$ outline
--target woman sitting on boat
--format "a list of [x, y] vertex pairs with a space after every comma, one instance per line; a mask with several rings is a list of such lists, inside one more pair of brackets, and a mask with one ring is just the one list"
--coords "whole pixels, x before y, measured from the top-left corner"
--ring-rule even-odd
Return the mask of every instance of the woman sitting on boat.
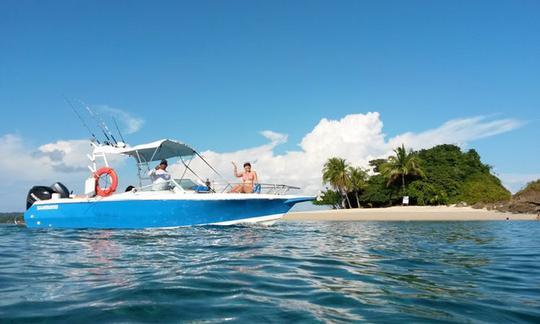
[[258, 182], [257, 172], [251, 170], [251, 164], [248, 162], [243, 165], [245, 171], [239, 173], [237, 169], [237, 165], [233, 162], [232, 162], [234, 169], [234, 175], [239, 178], [242, 178], [242, 184], [237, 185], [229, 192], [234, 193], [253, 193], [254, 189], [254, 185]]

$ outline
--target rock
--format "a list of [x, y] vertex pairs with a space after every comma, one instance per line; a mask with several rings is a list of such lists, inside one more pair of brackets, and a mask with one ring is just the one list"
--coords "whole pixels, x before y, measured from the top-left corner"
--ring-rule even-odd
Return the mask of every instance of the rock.
[[475, 209], [481, 209], [485, 208], [486, 205], [484, 203], [478, 202], [474, 204], [471, 207]]
[[540, 180], [529, 183], [525, 188], [514, 195], [510, 201], [495, 204], [495, 209], [505, 212], [519, 213], [538, 214], [540, 213]]

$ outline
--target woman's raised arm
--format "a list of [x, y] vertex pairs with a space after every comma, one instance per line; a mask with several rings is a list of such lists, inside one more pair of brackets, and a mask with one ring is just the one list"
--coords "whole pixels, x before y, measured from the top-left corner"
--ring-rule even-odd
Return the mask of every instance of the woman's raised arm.
[[242, 177], [242, 173], [238, 173], [237, 170], [237, 164], [236, 166], [235, 162], [231, 161], [232, 165], [233, 163], [234, 176], [238, 177]]

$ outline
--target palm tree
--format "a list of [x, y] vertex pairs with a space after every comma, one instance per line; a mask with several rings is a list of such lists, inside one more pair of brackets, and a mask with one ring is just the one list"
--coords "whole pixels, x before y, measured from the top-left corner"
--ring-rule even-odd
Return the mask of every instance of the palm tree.
[[367, 185], [368, 174], [365, 170], [359, 167], [349, 167], [348, 172], [349, 174], [351, 187], [352, 191], [354, 191], [358, 208], [360, 207], [359, 192], [364, 189]]
[[389, 157], [386, 163], [382, 164], [380, 168], [382, 174], [388, 178], [387, 186], [394, 182], [401, 177], [401, 182], [403, 193], [405, 190], [405, 177], [409, 175], [414, 175], [422, 177], [425, 177], [425, 175], [419, 164], [419, 160], [416, 154], [414, 154], [412, 150], [407, 151], [402, 143], [402, 146], [395, 149], [394, 151], [396, 155]]
[[341, 158], [334, 157], [329, 159], [328, 159], [323, 168], [323, 182], [329, 184], [338, 192], [343, 196], [344, 196], [348, 204], [349, 208], [351, 207], [350, 201], [347, 192], [350, 186], [350, 178], [348, 172], [348, 166], [346, 160]]

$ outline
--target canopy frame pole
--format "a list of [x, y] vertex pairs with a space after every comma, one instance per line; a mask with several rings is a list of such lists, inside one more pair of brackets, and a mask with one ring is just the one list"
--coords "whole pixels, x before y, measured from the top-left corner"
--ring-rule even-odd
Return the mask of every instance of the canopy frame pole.
[[143, 187], [142, 182], [143, 179], [142, 174], [142, 170], [141, 166], [143, 166], [145, 165], [148, 170], [148, 162], [145, 161], [143, 162], [140, 155], [138, 150], [134, 151], [136, 152], [137, 158], [136, 157], [137, 163], [137, 168], [139, 183], [139, 187]]
[[[186, 169], [187, 170], [189, 170], [192, 174], [196, 176], [198, 180], [199, 180], [203, 183], [205, 182], [202, 178], [190, 168], [188, 164], [187, 165], [182, 157], [180, 157], [181, 162], [182, 162]], [[189, 164], [190, 164], [193, 159], [194, 158], [191, 158]]]
[[222, 192], [225, 192], [229, 187], [232, 188], [232, 187], [231, 183], [216, 170], [215, 171], [214, 167], [207, 162], [202, 155], [201, 155], [196, 151], [193, 152], [210, 168], [213, 171], [223, 180], [227, 183], [227, 187], [226, 185]]
[[150, 161], [153, 161], [155, 156], [160, 148], [161, 148], [162, 144], [157, 147], [156, 148], [154, 151], [154, 154], [153, 152], [151, 159], [150, 157]]
[[[186, 166], [184, 162], [182, 157], [180, 157], [180, 159], [184, 165], [185, 166], [184, 171], [182, 174], [181, 179], [180, 177], [180, 181], [183, 180], [185, 175], [186, 175], [188, 168], [188, 166]], [[188, 165], [190, 164], [192, 160], [193, 159], [191, 159]]]

